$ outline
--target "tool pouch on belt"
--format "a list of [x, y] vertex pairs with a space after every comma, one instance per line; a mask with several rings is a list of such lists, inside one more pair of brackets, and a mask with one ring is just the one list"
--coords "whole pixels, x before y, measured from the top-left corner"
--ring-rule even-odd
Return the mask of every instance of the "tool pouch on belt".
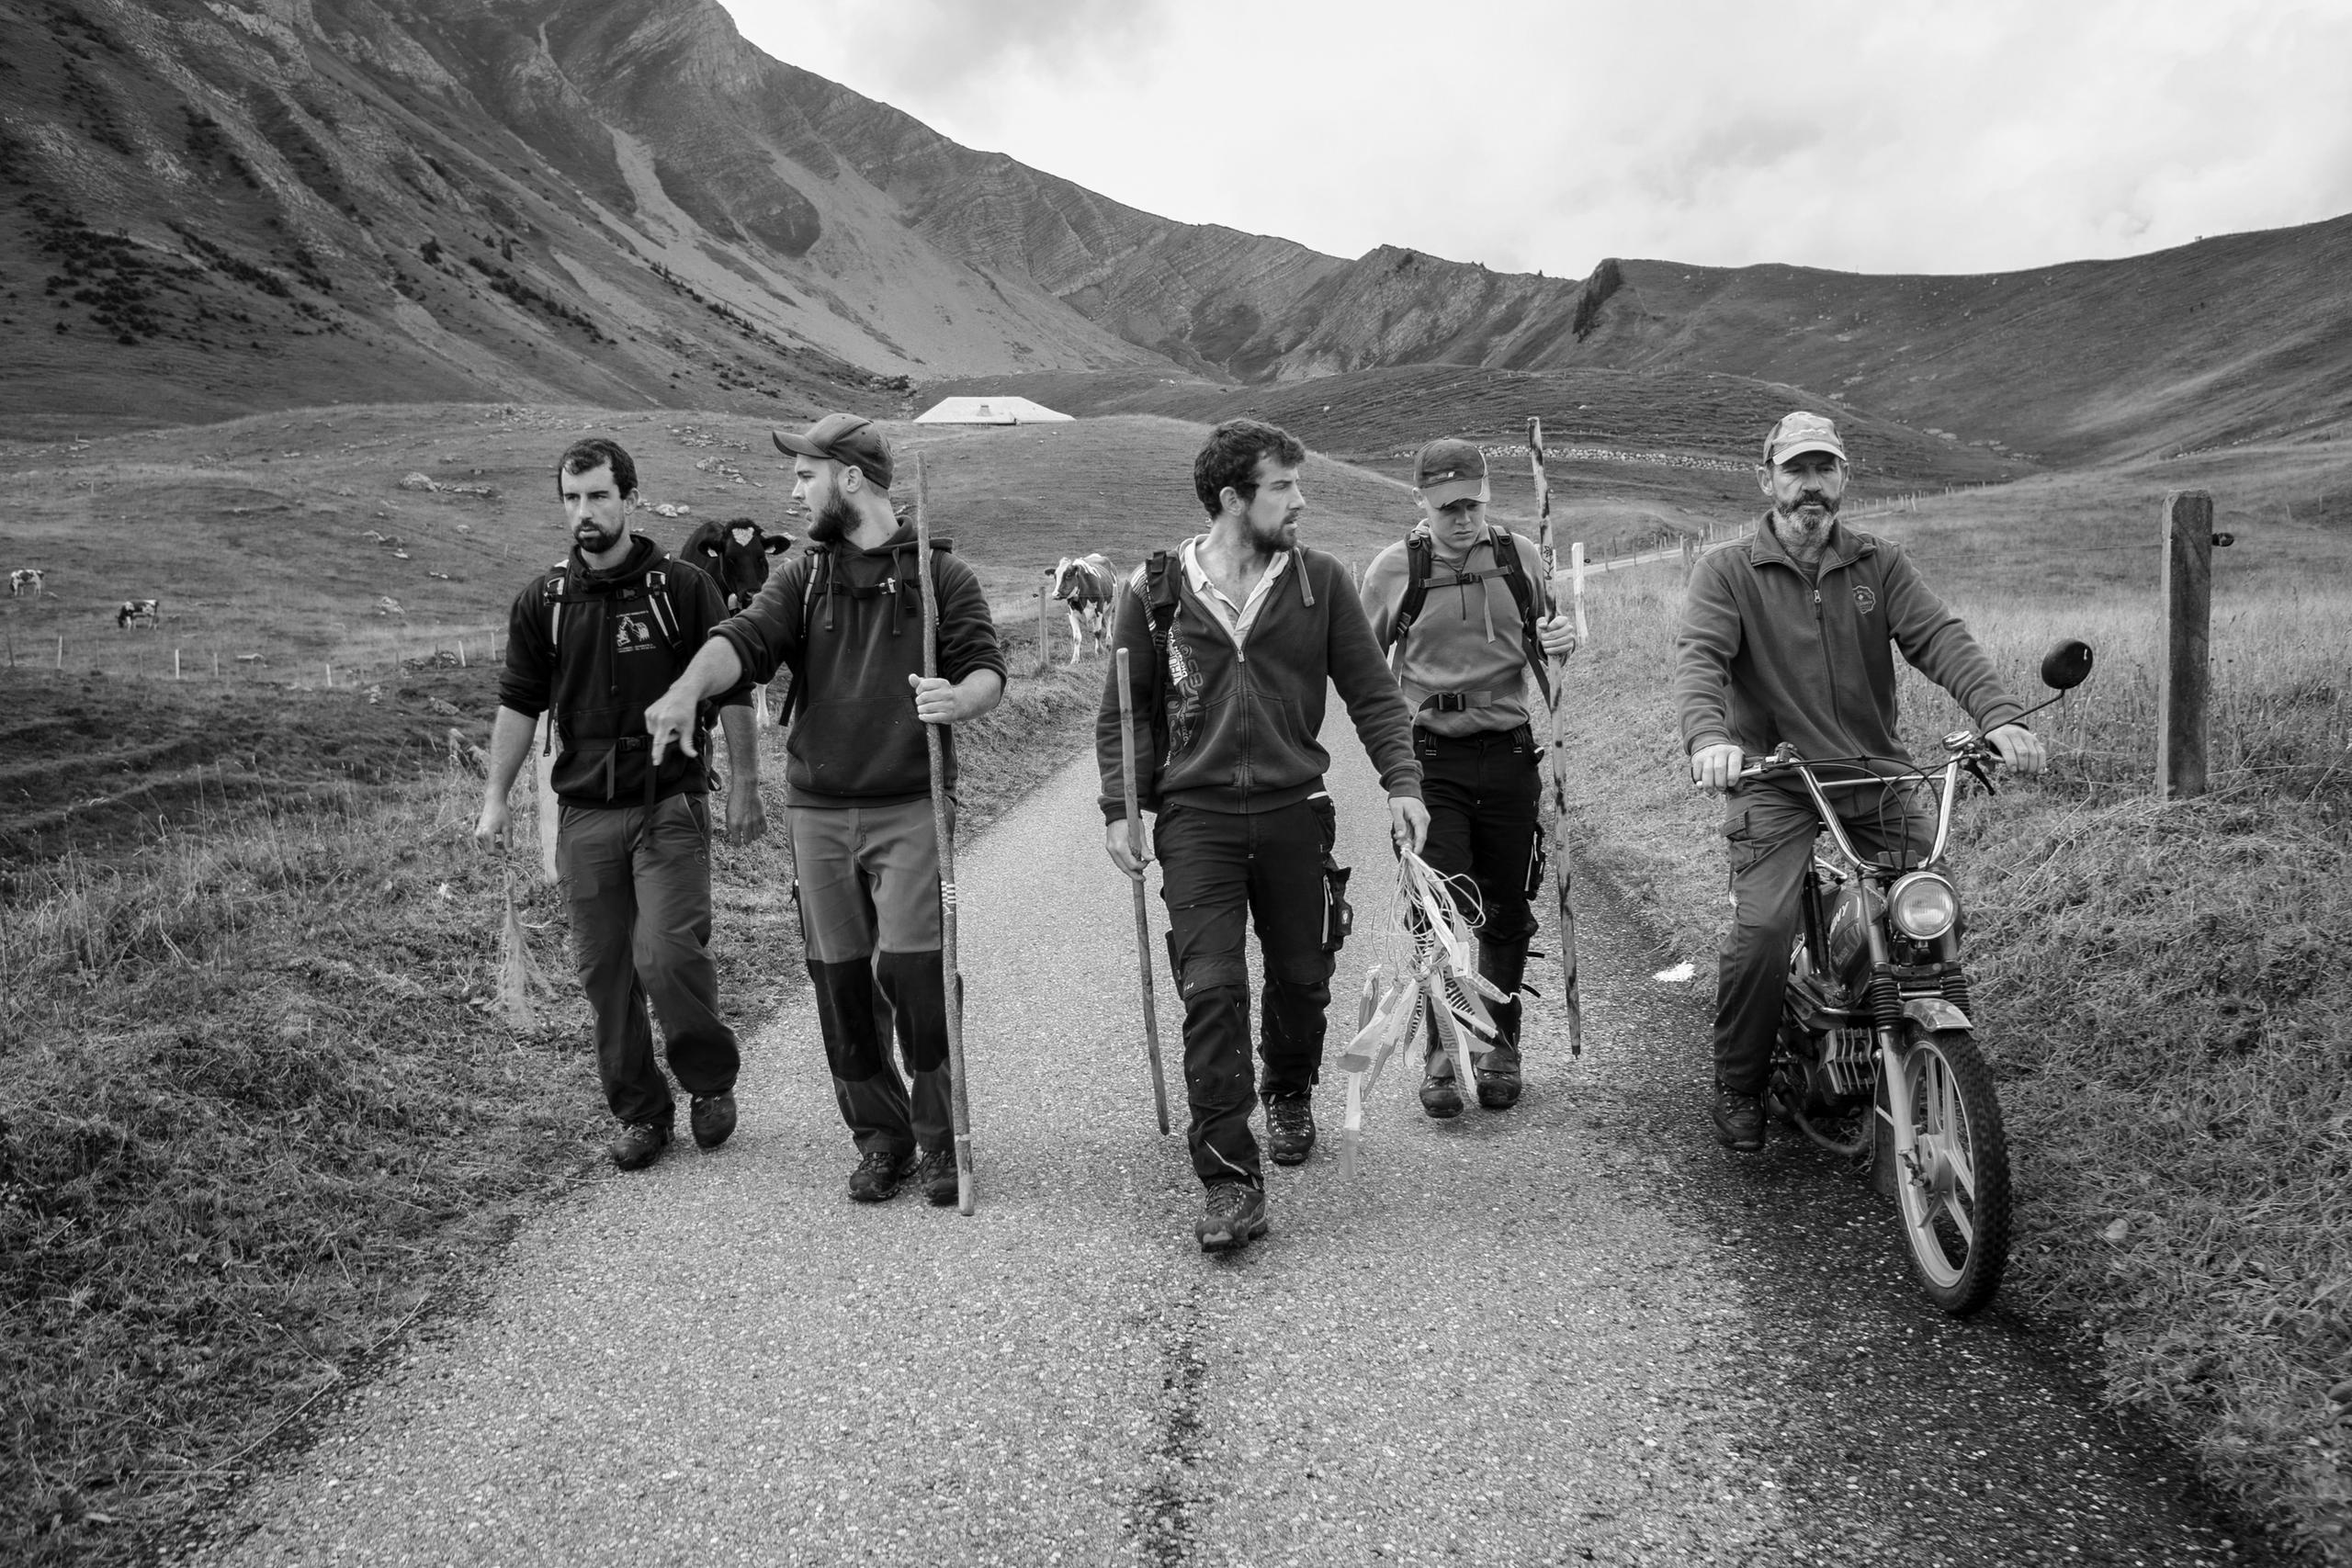
[[1344, 896], [1352, 869], [1339, 864], [1328, 849], [1321, 857], [1324, 891], [1324, 915], [1321, 949], [1326, 953], [1338, 953], [1352, 931], [1352, 908]]
[[1548, 836], [1540, 821], [1532, 829], [1526, 864], [1526, 872], [1521, 897], [1533, 900], [1545, 885], [1545, 874], [1548, 867]]

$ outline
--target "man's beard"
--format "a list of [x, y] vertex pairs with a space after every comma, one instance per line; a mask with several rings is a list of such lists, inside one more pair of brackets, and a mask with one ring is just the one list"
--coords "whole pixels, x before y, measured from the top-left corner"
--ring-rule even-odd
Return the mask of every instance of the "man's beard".
[[[1780, 525], [1796, 532], [1809, 532], [1817, 527], [1825, 530], [1837, 518], [1840, 499], [1810, 494], [1799, 498], [1793, 504], [1777, 510]], [[1802, 509], [1808, 504], [1817, 505], [1823, 513], [1818, 524], [1809, 524], [1802, 515]]]
[[1295, 520], [1286, 520], [1262, 532], [1254, 527], [1246, 531], [1245, 536], [1260, 558], [1267, 558], [1295, 548], [1296, 543]]
[[837, 495], [830, 498], [814, 513], [808, 535], [812, 542], [828, 543], [845, 537], [857, 526], [859, 520], [855, 510]]
[[575, 541], [582, 553], [586, 556], [599, 555], [611, 550], [626, 536], [626, 524], [618, 525], [608, 534], [591, 520], [583, 520], [575, 529]]

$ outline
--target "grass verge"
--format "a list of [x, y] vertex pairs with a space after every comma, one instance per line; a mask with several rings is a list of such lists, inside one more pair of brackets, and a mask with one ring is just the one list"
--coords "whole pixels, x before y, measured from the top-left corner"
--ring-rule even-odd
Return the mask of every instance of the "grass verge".
[[[2087, 591], [2055, 550], [1967, 552], [2003, 519], [1926, 514], [1915, 549], [2020, 694], [2035, 690], [2040, 652], [2060, 635], [2086, 636], [2101, 660], [2094, 681], [2037, 720], [2054, 754], [2051, 775], [1963, 805], [1953, 854], [1973, 923], [1968, 947], [1983, 1042], [1999, 1084], [2020, 1193], [2007, 1299], [2077, 1333], [2112, 1399], [2158, 1416], [2253, 1523], [2328, 1562], [2352, 1562], [2352, 601], [2340, 545], [2309, 537], [2280, 569], [2299, 573], [2300, 586], [2224, 584], [2215, 616], [2211, 795], [2165, 806], [2152, 799], [2157, 645], [2153, 583], [2101, 583]], [[1690, 789], [1668, 689], [1681, 596], [1679, 573], [1662, 566], [1598, 581], [1589, 592], [1594, 641], [1577, 654], [1570, 690], [1578, 836], [1596, 864], [1638, 899], [1705, 976], [1725, 905], [1719, 803]], [[1960, 717], [1947, 696], [1905, 672], [1906, 739], [1923, 760]], [[2068, 551], [2123, 551], [2125, 540], [2070, 539]], [[1695, 1114], [1704, 1043], [1690, 1041]]]
[[[537, 1207], [599, 1170], [606, 1125], [585, 1034], [585, 1008], [566, 982], [529, 1032], [508, 1028], [494, 1005], [507, 876], [545, 967], [560, 976], [560, 899], [520, 863], [505, 868], [472, 849], [479, 777], [457, 764], [374, 789], [345, 782], [189, 807], [142, 841], [17, 866], [0, 888], [0, 1560], [38, 1564], [133, 1562], [169, 1544], [419, 1325], [467, 1304], [497, 1249]], [[961, 732], [966, 830], [975, 832], [1072, 754], [1090, 728], [1102, 671], [1099, 660], [1031, 678], [1035, 651], [1014, 628], [1012, 691], [997, 713]], [[778, 834], [719, 855], [715, 891], [724, 1000], [745, 1025], [798, 983], [797, 928], [781, 917], [789, 871]], [[783, 761], [775, 729], [762, 732], [769, 798], [778, 797]]]

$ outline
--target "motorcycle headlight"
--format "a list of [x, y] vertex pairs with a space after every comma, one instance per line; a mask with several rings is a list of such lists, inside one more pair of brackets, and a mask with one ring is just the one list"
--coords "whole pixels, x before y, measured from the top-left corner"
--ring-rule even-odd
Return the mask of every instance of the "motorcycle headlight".
[[1916, 941], [1930, 941], [1939, 938], [1954, 928], [1959, 913], [1956, 891], [1945, 878], [1931, 872], [1915, 872], [1898, 879], [1887, 893], [1889, 916], [1897, 930]]

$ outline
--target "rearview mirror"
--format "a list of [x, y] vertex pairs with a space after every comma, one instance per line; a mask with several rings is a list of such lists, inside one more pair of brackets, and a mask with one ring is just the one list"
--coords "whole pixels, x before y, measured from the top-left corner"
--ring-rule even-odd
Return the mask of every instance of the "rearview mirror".
[[2080, 685], [2087, 679], [2093, 668], [2094, 657], [2091, 648], [2080, 639], [2069, 638], [2055, 644], [2045, 656], [2041, 668], [2041, 677], [2045, 685], [2053, 690], [2063, 692]]

